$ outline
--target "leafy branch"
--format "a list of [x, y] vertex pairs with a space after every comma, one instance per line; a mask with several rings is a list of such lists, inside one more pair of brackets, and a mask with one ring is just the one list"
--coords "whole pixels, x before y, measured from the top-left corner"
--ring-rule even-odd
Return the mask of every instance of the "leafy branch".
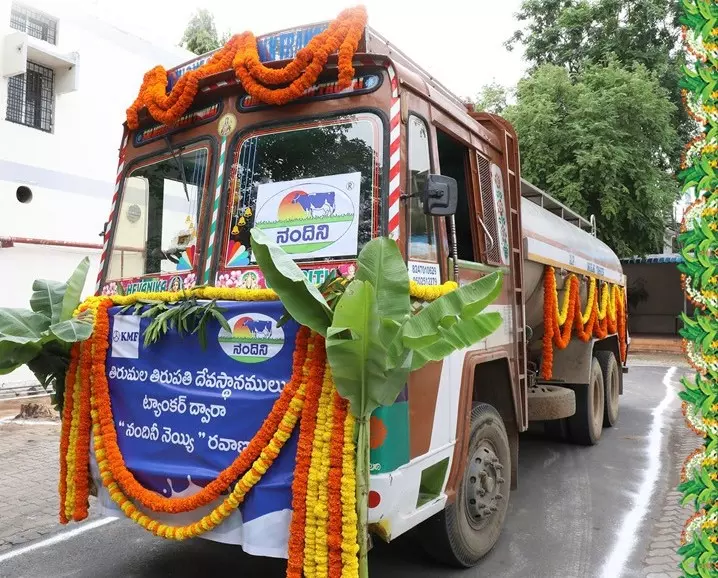
[[207, 345], [206, 331], [208, 322], [213, 319], [219, 322], [222, 328], [231, 333], [232, 330], [223, 314], [226, 309], [218, 306], [216, 298], [204, 304], [194, 297], [171, 304], [162, 301], [150, 300], [142, 300], [122, 308], [119, 313], [124, 314], [132, 309], [134, 315], [139, 314], [142, 309], [149, 306], [140, 316], [151, 319], [143, 334], [145, 348], [155, 343], [170, 330], [176, 330], [180, 336], [197, 334], [201, 345], [205, 350]]

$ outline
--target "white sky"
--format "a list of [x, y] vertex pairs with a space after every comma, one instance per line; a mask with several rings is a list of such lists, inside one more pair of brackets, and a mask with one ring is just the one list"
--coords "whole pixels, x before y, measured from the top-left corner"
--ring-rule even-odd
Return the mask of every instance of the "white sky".
[[[435, 3], [423, 5], [415, 0], [363, 0], [369, 15], [369, 24], [459, 96], [474, 97], [483, 85], [494, 81], [513, 86], [522, 76], [525, 66], [519, 53], [506, 51], [502, 43], [516, 30], [515, 14], [522, 0], [441, 0]], [[178, 44], [186, 24], [199, 5], [213, 12], [219, 33], [228, 30], [235, 34], [249, 29], [257, 35], [295, 26], [333, 19], [342, 9], [358, 4], [361, 0], [315, 0], [308, 2], [293, 0], [271, 0], [263, 2], [242, 2], [222, 0], [175, 0], [171, 3], [146, 0], [86, 0], [119, 27], [165, 44]]]

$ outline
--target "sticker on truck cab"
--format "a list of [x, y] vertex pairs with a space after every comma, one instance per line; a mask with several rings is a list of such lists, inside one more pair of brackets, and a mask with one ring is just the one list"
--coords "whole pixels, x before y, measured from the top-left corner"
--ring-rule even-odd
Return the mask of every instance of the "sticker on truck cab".
[[325, 176], [299, 180], [259, 184], [257, 192], [255, 226], [267, 233], [270, 238], [296, 259], [324, 257], [352, 257], [358, 254], [358, 237], [361, 172], [351, 173]]

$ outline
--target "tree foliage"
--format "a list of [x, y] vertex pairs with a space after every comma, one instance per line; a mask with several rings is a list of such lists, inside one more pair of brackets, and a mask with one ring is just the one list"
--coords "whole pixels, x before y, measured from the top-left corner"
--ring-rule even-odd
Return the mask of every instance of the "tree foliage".
[[683, 54], [677, 49], [680, 33], [677, 21], [680, 2], [676, 0], [524, 0], [517, 17], [524, 26], [513, 35], [506, 44], [509, 50], [521, 43], [525, 50], [525, 57], [533, 66], [533, 70], [544, 64], [564, 65], [572, 75], [578, 74], [588, 66], [605, 63], [610, 59], [629, 69], [638, 64], [653, 72], [675, 107], [670, 117], [681, 138], [669, 152], [673, 169], [677, 168], [680, 156], [680, 143], [687, 141], [695, 128], [683, 108], [678, 83], [682, 73]]
[[513, 92], [506, 87], [494, 81], [494, 82], [483, 86], [478, 96], [475, 106], [477, 111], [493, 113], [494, 114], [502, 114], [509, 104], [509, 100]]
[[626, 69], [613, 59], [603, 65], [587, 65], [572, 76], [564, 65], [543, 64], [517, 86], [517, 104], [507, 108], [503, 114], [517, 129], [522, 153], [522, 175], [583, 215], [596, 214], [599, 236], [621, 256], [654, 252], [662, 246], [663, 235], [678, 188], [670, 168], [669, 155], [676, 147], [678, 140], [674, 123], [675, 108], [654, 74], [641, 65]]
[[217, 49], [225, 43], [229, 37], [228, 33], [223, 34], [221, 38], [218, 35], [213, 15], [208, 9], [198, 9], [189, 21], [182, 37], [181, 46], [198, 55], [204, 54]]

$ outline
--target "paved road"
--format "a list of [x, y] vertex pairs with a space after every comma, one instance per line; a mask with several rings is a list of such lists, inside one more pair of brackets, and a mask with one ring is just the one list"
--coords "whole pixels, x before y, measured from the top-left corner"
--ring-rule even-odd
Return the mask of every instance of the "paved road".
[[[436, 578], [494, 576], [504, 578], [601, 578], [618, 540], [626, 564], [612, 567], [610, 578], [670, 578], [678, 575], [673, 555], [682, 523], [689, 514], [674, 505], [677, 472], [690, 447], [697, 446], [697, 439], [686, 434], [676, 397], [665, 407], [663, 435], [654, 441], [654, 454], [662, 461], [646, 517], [641, 519], [637, 492], [650, 474], [649, 437], [656, 409], [667, 394], [662, 382], [667, 367], [634, 367], [627, 376], [618, 427], [605, 431], [600, 445], [589, 449], [548, 442], [537, 435], [526, 435], [521, 438], [519, 488], [512, 495], [506, 527], [498, 545], [476, 569], [465, 571], [448, 570], [434, 565], [420, 551], [409, 534], [388, 545], [379, 544], [371, 553], [371, 578], [431, 577]], [[98, 577], [147, 578], [162, 577], [185, 578], [216, 575], [271, 578], [284, 576], [285, 561], [246, 557], [239, 549], [200, 540], [175, 544], [154, 538], [124, 519], [86, 532], [59, 543], [43, 545], [5, 561], [0, 553], [0, 578]], [[639, 513], [635, 530], [621, 536], [631, 516]], [[681, 370], [672, 379], [676, 389]]]

